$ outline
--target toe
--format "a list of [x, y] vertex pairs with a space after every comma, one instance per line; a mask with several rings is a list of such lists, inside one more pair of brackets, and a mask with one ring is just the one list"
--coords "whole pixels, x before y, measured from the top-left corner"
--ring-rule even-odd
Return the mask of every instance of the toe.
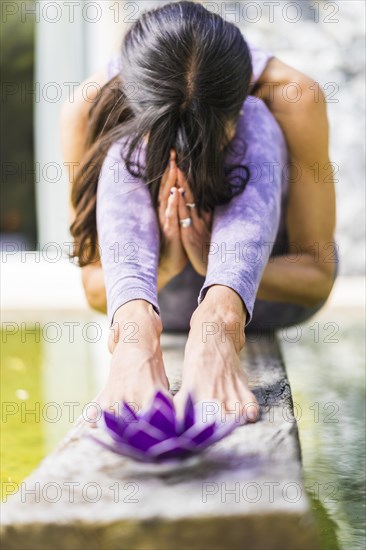
[[245, 410], [245, 415], [248, 421], [251, 422], [255, 422], [259, 419], [260, 413], [260, 408], [258, 403], [255, 397], [251, 392], [248, 397], [246, 401]]

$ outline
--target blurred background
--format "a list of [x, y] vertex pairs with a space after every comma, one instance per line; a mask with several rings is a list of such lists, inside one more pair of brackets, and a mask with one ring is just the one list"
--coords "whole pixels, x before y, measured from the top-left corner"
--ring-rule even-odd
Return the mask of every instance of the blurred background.
[[[79, 269], [66, 258], [71, 240], [68, 228], [69, 185], [61, 154], [59, 123], [61, 107], [78, 84], [95, 72], [104, 69], [111, 55], [117, 51], [128, 26], [145, 10], [166, 3], [162, 1], [83, 1], [78, 2], [4, 1], [1, 7], [1, 74], [2, 78], [1, 127], [1, 217], [0, 228], [2, 287], [2, 400], [14, 404], [3, 424], [3, 481], [8, 492], [19, 483], [70, 427], [72, 419], [64, 403], [75, 401], [78, 414], [99, 388], [106, 376], [109, 358], [106, 350], [107, 328], [105, 318], [90, 311], [83, 296]], [[364, 523], [358, 503], [364, 498], [364, 378], [365, 156], [365, 3], [358, 1], [258, 1], [202, 2], [208, 8], [240, 26], [245, 37], [318, 81], [326, 93], [331, 132], [331, 160], [336, 165], [337, 221], [336, 239], [340, 254], [340, 274], [327, 305], [309, 322], [279, 334], [296, 402], [303, 411], [299, 423], [307, 485], [316, 509], [324, 510], [334, 524], [326, 529], [324, 548], [334, 548], [331, 532], [336, 532], [340, 548], [364, 548]], [[56, 402], [52, 411], [44, 412], [45, 403]], [[329, 404], [334, 404], [334, 416], [329, 417]], [[325, 484], [334, 484], [336, 491], [332, 492]]]

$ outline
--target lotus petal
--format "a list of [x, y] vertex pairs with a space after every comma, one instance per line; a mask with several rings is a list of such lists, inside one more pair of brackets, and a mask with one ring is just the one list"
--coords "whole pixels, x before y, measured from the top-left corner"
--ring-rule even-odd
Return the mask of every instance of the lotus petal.
[[165, 397], [160, 393], [153, 402], [151, 407], [143, 416], [144, 420], [164, 432], [168, 437], [172, 437], [176, 435], [175, 420], [175, 412], [173, 407], [171, 403], [167, 403], [166, 400], [160, 397]]
[[149, 449], [149, 453], [151, 456], [158, 457], [166, 453], [171, 452], [179, 447], [186, 453], [190, 454], [194, 454], [195, 449], [195, 445], [187, 438], [180, 436], [181, 437], [176, 437], [163, 441]]
[[232, 432], [240, 424], [234, 421], [221, 422], [216, 414], [210, 422], [201, 420], [200, 406], [194, 404], [192, 396], [188, 395], [185, 405], [183, 419], [178, 418], [171, 399], [159, 391], [155, 395], [150, 407], [142, 413], [136, 413], [126, 402], [122, 403], [121, 414], [116, 416], [107, 411], [103, 411], [102, 426], [111, 438], [111, 443], [94, 436], [90, 436], [105, 447], [127, 457], [144, 462], [159, 462], [186, 458], [202, 451]]
[[165, 440], [167, 437], [166, 433], [158, 428], [152, 425], [143, 418], [139, 418], [136, 423], [130, 423], [126, 429], [123, 435], [123, 440], [129, 443], [131, 440], [135, 440], [136, 434], [140, 433], [144, 433], [149, 435], [150, 437], [158, 442]]
[[109, 432], [113, 436], [120, 438], [122, 437], [124, 432], [128, 425], [128, 423], [121, 417], [116, 416], [114, 413], [110, 413], [109, 411], [104, 411], [104, 421]]
[[195, 413], [193, 400], [191, 395], [189, 393], [188, 395], [185, 406], [184, 415], [184, 426], [183, 424], [184, 431], [186, 431], [194, 424], [195, 420]]
[[123, 419], [127, 422], [133, 422], [138, 420], [138, 416], [136, 412], [131, 408], [127, 402], [123, 402], [122, 407], [121, 415]]

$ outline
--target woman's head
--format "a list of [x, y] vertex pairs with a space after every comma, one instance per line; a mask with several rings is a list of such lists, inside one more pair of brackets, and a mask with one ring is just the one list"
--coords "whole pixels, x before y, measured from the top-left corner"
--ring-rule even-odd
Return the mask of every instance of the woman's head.
[[[121, 55], [122, 79], [131, 91], [127, 99], [129, 105], [134, 115], [139, 119], [141, 132], [156, 131], [156, 127], [164, 126], [164, 121], [169, 119], [173, 122], [170, 126], [170, 139], [179, 145], [186, 146], [182, 130], [185, 126], [191, 126], [193, 131], [197, 126], [196, 136], [198, 142], [202, 138], [200, 130], [215, 130], [215, 138], [225, 137], [222, 133], [231, 124], [235, 123], [248, 91], [252, 70], [249, 49], [239, 29], [216, 14], [209, 12], [200, 3], [185, 1], [168, 4], [142, 14], [129, 30], [123, 42]], [[207, 135], [206, 142], [211, 139]]]
[[[237, 172], [235, 184], [229, 179], [230, 169], [224, 162], [224, 154], [232, 136], [243, 103], [248, 93], [252, 70], [250, 52], [240, 30], [234, 25], [195, 2], [179, 1], [143, 13], [130, 28], [123, 41], [121, 55], [121, 76], [106, 86], [98, 102], [92, 109], [90, 122], [89, 155], [85, 163], [100, 160], [99, 170], [86, 171], [87, 177], [79, 174], [73, 195], [77, 217], [71, 229], [75, 238], [83, 233], [83, 223], [90, 228], [92, 223], [83, 222], [81, 211], [78, 219], [78, 204], [85, 203], [81, 191], [93, 188], [95, 193], [101, 164], [110, 145], [118, 138], [128, 136], [128, 151], [124, 158], [128, 170], [135, 176], [143, 177], [150, 190], [154, 206], [157, 206], [160, 181], [168, 163], [171, 147], [177, 152], [177, 164], [185, 173], [195, 198], [198, 212], [226, 203], [236, 194], [242, 191], [247, 181], [247, 169], [241, 177]], [[148, 137], [145, 168], [132, 164], [132, 156], [136, 148]], [[94, 178], [94, 182], [88, 185], [87, 178]]]

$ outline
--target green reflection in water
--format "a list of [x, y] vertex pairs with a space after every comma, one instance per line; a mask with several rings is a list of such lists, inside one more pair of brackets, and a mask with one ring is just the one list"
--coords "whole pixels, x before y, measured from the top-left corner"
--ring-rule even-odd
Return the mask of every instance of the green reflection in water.
[[[50, 330], [46, 341], [41, 325], [42, 334], [30, 323], [26, 328], [27, 332], [22, 329], [12, 334], [2, 332], [1, 369], [2, 426], [1, 455], [2, 470], [1, 485], [4, 497], [18, 488], [9, 484], [19, 484], [59, 442], [80, 415], [84, 407], [96, 392], [96, 385], [93, 376], [93, 345], [86, 342], [78, 335], [72, 338], [66, 328], [74, 320], [58, 316], [57, 321], [52, 321], [55, 331]], [[83, 327], [82, 323], [74, 321], [78, 328]]]
[[1, 332], [1, 395], [2, 407], [1, 430], [1, 462], [2, 466], [1, 479], [1, 486], [10, 490], [10, 486], [3, 483], [13, 483], [18, 484], [36, 465], [43, 457], [46, 452], [43, 428], [40, 418], [40, 414], [26, 414], [26, 411], [39, 410], [43, 407], [41, 391], [42, 361], [42, 351], [41, 344], [37, 342], [39, 337], [28, 338], [26, 344], [21, 342], [21, 336], [12, 335]]

